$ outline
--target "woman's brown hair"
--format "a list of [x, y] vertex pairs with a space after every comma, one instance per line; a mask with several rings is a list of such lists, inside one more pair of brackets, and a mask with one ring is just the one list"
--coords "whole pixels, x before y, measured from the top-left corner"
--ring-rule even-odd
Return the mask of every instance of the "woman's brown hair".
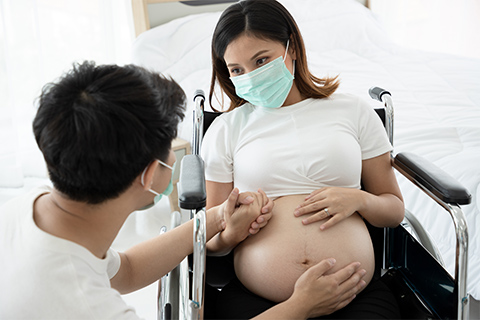
[[[304, 42], [297, 24], [285, 7], [275, 0], [244, 0], [230, 6], [223, 12], [215, 28], [212, 41], [212, 59], [213, 69], [209, 97], [209, 101], [211, 106], [217, 80], [221, 89], [232, 100], [228, 112], [248, 102], [236, 95], [235, 88], [230, 79], [229, 72], [224, 59], [224, 55], [228, 45], [239, 36], [243, 34], [263, 39], [267, 39], [279, 42], [286, 46], [287, 41], [290, 40], [290, 45], [296, 52], [295, 84], [303, 97], [320, 99], [328, 97], [338, 88], [339, 84], [337, 77], [329, 78], [318, 78], [311, 74], [308, 68]], [[221, 103], [223, 108], [223, 100]]]

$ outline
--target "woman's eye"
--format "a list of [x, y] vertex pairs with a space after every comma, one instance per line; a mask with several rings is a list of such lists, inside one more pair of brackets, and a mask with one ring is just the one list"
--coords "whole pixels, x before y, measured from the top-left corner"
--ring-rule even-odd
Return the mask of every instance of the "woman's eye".
[[262, 59], [258, 59], [256, 62], [257, 66], [258, 66], [262, 65], [266, 62], [267, 58], [260, 58]]
[[241, 74], [241, 70], [238, 68], [234, 68], [236, 69], [231, 69], [230, 71], [231, 75], [236, 76]]

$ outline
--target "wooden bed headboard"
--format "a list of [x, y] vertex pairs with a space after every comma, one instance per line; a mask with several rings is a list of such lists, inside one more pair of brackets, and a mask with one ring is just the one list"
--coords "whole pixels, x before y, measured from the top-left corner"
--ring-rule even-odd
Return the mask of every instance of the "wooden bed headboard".
[[[132, 9], [136, 36], [151, 28], [165, 23], [177, 18], [191, 14], [216, 11], [222, 11], [234, 2], [238, 0], [186, 0], [182, 1], [176, 0], [132, 0]], [[367, 7], [369, 7], [369, 0], [356, 0]]]

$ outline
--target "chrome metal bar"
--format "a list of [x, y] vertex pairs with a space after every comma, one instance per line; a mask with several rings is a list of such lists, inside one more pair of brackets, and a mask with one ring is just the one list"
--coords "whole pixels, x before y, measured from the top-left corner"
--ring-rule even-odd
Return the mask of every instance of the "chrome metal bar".
[[189, 319], [189, 299], [190, 301], [189, 294], [190, 290], [189, 289], [189, 269], [188, 258], [185, 258], [180, 265], [180, 279], [179, 283], [180, 283], [179, 287], [180, 291], [179, 310], [179, 319]]
[[[166, 313], [166, 305], [169, 303], [168, 298], [169, 294], [168, 290], [169, 284], [168, 286], [169, 278], [169, 274], [167, 274], [160, 279], [159, 289], [158, 296], [158, 303], [157, 308], [158, 312], [157, 319], [161, 320], [165, 320], [169, 317]], [[160, 234], [164, 234], [167, 230], [166, 225], [161, 228]]]
[[393, 124], [394, 114], [393, 110], [394, 110], [390, 92], [382, 88], [378, 87], [371, 87], [368, 92], [371, 98], [378, 101], [382, 102], [384, 104], [386, 111], [386, 121], [385, 126], [390, 142], [393, 147], [393, 130], [394, 126]]
[[[159, 285], [158, 314], [158, 319], [162, 320], [173, 319], [179, 319], [179, 299], [180, 295], [179, 291], [180, 281], [180, 266], [177, 266], [161, 279]], [[179, 212], [176, 211], [171, 214], [171, 218], [170, 231], [181, 224], [181, 217]], [[166, 225], [161, 228], [160, 234], [167, 232]]]
[[205, 274], [206, 254], [206, 213], [204, 208], [197, 211], [194, 217], [194, 229], [193, 234], [194, 238], [193, 259], [194, 259], [193, 266], [192, 298], [190, 305], [191, 309], [191, 319], [203, 319], [204, 293]]
[[[393, 133], [394, 115], [394, 111], [393, 102], [389, 93], [386, 91], [379, 96], [379, 97], [385, 108], [385, 121], [384, 126], [391, 145], [393, 146]], [[385, 227], [384, 234], [384, 242], [383, 259], [383, 264], [382, 268], [385, 270], [388, 269], [387, 255], [389, 250], [389, 229]], [[392, 155], [393, 153], [393, 149], [390, 153]]]
[[203, 91], [197, 90], [195, 93], [195, 99], [194, 97], [195, 106], [193, 112], [193, 131], [192, 150], [192, 154], [196, 155], [200, 154], [201, 144], [203, 137], [204, 102], [205, 100]]
[[405, 209], [405, 215], [404, 219], [401, 224], [407, 231], [411, 233], [430, 254], [445, 268], [445, 264], [438, 248], [431, 238], [429, 234], [419, 221], [414, 214], [409, 211], [410, 210]]
[[391, 97], [390, 94], [384, 93], [381, 97], [381, 99], [384, 104], [386, 111], [386, 120], [385, 127], [389, 140], [393, 147], [394, 124], [394, 113], [393, 102]]
[[[193, 221], [193, 278], [191, 292], [191, 299], [188, 304], [188, 319], [203, 319], [204, 293], [205, 274], [206, 254], [206, 213], [205, 208], [198, 208], [191, 211], [191, 217]], [[193, 128], [192, 155], [200, 155], [201, 145], [203, 137], [204, 109], [205, 93], [201, 90], [197, 90], [194, 95], [194, 100], [195, 106], [193, 112]]]
[[451, 205], [446, 203], [441, 200], [426, 188], [413, 177], [394, 164], [394, 167], [409, 180], [417, 186], [436, 202], [449, 212], [454, 224], [456, 235], [456, 246], [455, 269], [454, 276], [458, 294], [457, 319], [467, 319], [468, 313], [469, 297], [466, 291], [467, 280], [468, 248], [468, 231], [466, 219], [464, 214], [458, 205]]

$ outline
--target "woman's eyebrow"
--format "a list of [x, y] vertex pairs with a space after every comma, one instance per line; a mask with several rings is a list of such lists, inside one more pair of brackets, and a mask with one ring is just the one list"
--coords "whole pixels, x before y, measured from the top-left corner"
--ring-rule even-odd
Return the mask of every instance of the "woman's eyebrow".
[[[250, 60], [254, 60], [258, 58], [258, 56], [259, 56], [271, 50], [260, 50], [251, 57]], [[226, 67], [230, 67], [239, 66], [239, 64], [237, 63], [230, 63], [226, 65], [228, 66]]]
[[252, 57], [250, 60], [254, 60], [258, 58], [258, 56], [259, 56], [269, 51], [270, 50], [262, 50], [258, 52], [254, 55]]

